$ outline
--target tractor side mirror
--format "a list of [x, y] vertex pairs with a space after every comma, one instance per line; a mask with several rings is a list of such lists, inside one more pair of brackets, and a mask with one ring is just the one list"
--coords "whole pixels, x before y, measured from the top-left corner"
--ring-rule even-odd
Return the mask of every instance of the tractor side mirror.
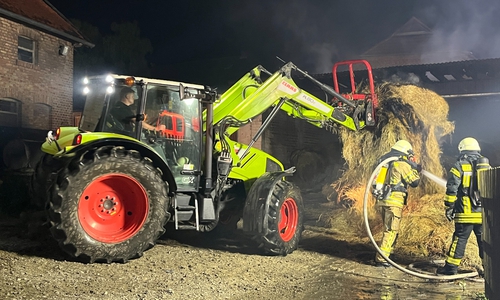
[[216, 89], [213, 90], [209, 87], [205, 87], [205, 91], [201, 93], [192, 93], [180, 83], [179, 86], [179, 90], [180, 100], [188, 99], [191, 98], [200, 99], [206, 101], [215, 101], [218, 96], [216, 92]]
[[184, 87], [181, 82], [179, 85], [179, 90], [180, 100], [183, 100], [185, 97], [185, 92]]
[[180, 100], [185, 100], [183, 99], [191, 98], [193, 97], [186, 87], [181, 83], [179, 85], [179, 90]]

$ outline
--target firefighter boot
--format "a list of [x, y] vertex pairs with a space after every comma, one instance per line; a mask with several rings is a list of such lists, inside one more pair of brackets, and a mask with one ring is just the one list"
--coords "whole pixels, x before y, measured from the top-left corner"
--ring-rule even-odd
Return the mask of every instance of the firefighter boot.
[[380, 267], [389, 268], [393, 266], [388, 262], [378, 253], [377, 252], [374, 261], [374, 263], [376, 267]]
[[375, 266], [377, 267], [381, 267], [388, 268], [392, 267], [392, 266], [389, 262], [385, 261], [383, 262], [375, 262]]
[[456, 275], [458, 271], [458, 266], [450, 264], [447, 261], [444, 266], [439, 268], [438, 267], [437, 274], [442, 275]]
[[484, 278], [484, 266], [482, 265], [478, 265], [474, 266], [477, 272], [479, 277], [482, 278]]

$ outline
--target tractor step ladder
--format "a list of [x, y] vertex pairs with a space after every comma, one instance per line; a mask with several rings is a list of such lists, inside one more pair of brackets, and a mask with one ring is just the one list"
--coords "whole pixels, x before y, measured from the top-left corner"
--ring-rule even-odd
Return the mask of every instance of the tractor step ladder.
[[[178, 195], [174, 198], [175, 214], [175, 230], [194, 230], [199, 231], [199, 219], [198, 202], [197, 198], [193, 199], [195, 205], [189, 205], [190, 199], [191, 197], [187, 195], [183, 196]], [[195, 224], [192, 224], [192, 221], [183, 220], [179, 221], [181, 215], [187, 216], [186, 215], [192, 216], [194, 213], [195, 219]], [[186, 224], [188, 222], [191, 224]]]

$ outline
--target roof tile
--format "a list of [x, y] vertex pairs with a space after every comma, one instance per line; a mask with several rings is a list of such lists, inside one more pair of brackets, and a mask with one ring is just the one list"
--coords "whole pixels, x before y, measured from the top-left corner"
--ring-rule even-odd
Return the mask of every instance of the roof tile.
[[0, 9], [2, 9], [45, 25], [57, 30], [64, 32], [80, 39], [85, 39], [79, 31], [55, 8], [47, 1], [41, 0], [0, 0]]

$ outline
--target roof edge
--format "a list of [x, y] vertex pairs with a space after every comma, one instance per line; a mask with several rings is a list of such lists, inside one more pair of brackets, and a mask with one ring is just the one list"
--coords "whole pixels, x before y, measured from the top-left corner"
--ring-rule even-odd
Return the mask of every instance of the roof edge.
[[[447, 65], [451, 65], [456, 64], [454, 65], [463, 64], [469, 64], [475, 62], [485, 62], [485, 63], [498, 61], [500, 65], [500, 57], [496, 58], [497, 57], [490, 57], [492, 58], [477, 59], [463, 60], [443, 62], [430, 63], [420, 64], [396, 65], [392, 66], [387, 66], [375, 67], [371, 69], [374, 70], [380, 70], [394, 68], [418, 67], [426, 66]], [[312, 76], [332, 76], [332, 72], [327, 72], [329, 73], [325, 73], [309, 74]], [[350, 71], [342, 71], [338, 73], [344, 73]]]
[[22, 16], [0, 8], [0, 15], [2, 15], [20, 22], [31, 25], [40, 29], [51, 33], [62, 38], [64, 38], [74, 42], [79, 43], [88, 47], [93, 48], [95, 45], [83, 39], [67, 33], [56, 29], [44, 24]]
[[[84, 40], [89, 41], [89, 39], [83, 34], [82, 33], [69, 19], [56, 8], [53, 4], [48, 1], [50, 0], [43, 0], [44, 2], [45, 3], [52, 9], [62, 18], [74, 28], [81, 36]], [[92, 48], [94, 46], [93, 44]]]

